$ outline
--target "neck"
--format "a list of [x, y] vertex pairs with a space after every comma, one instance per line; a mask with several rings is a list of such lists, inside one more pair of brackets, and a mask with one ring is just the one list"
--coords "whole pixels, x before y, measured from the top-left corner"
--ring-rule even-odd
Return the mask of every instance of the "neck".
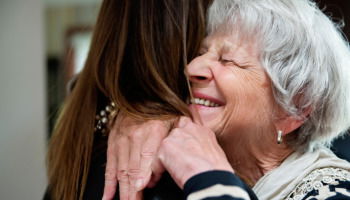
[[242, 142], [234, 147], [230, 143], [226, 144], [220, 141], [233, 141], [225, 139], [226, 140], [219, 140], [221, 145], [226, 153], [229, 161], [236, 173], [242, 179], [250, 186], [254, 186], [259, 179], [267, 173], [280, 165], [293, 151], [284, 144], [270, 143], [265, 143], [261, 141], [257, 142], [254, 146], [251, 141], [247, 143]]

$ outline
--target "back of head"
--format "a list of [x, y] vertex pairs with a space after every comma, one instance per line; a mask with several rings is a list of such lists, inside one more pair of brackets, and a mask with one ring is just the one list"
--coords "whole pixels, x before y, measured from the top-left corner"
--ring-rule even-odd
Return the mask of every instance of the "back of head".
[[[258, 43], [260, 54], [260, 61], [270, 78], [275, 99], [286, 112], [295, 117], [306, 121], [294, 134], [289, 134], [287, 140], [294, 149], [303, 151], [310, 150], [323, 146], [328, 146], [332, 140], [348, 129], [350, 124], [350, 63], [350, 53], [347, 41], [343, 38], [339, 26], [331, 21], [317, 6], [312, 0], [221, 0], [214, 2], [209, 11], [209, 20], [208, 29], [210, 33], [219, 31], [221, 32], [238, 34], [242, 40], [253, 39]], [[302, 116], [307, 110], [311, 110], [307, 117]]]
[[102, 4], [92, 40], [89, 54], [84, 68], [70, 96], [67, 98], [51, 139], [48, 154], [48, 171], [50, 191], [53, 199], [82, 199], [87, 178], [94, 136], [95, 116], [97, 111], [109, 101], [115, 102], [118, 108], [134, 116], [142, 118], [165, 118], [182, 114], [190, 115], [184, 102], [188, 94], [186, 79], [182, 71], [187, 61], [195, 56], [205, 32], [205, 13], [210, 1], [194, 0], [189, 1], [185, 0], [104, 0]]
[[[98, 48], [103, 49], [103, 54], [99, 60], [100, 64], [92, 67], [96, 74], [96, 78], [98, 85], [104, 96], [117, 103], [117, 107], [135, 116], [140, 116], [150, 118], [159, 118], [159, 116], [184, 114], [188, 115], [187, 106], [183, 102], [188, 95], [187, 84], [183, 72], [186, 62], [188, 53], [189, 58], [193, 57], [199, 43], [196, 41], [200, 40], [205, 32], [203, 25], [204, 19], [203, 7], [197, 6], [201, 4], [197, 1], [163, 1], [150, 0], [146, 1], [130, 1], [126, 2], [128, 8], [125, 12], [124, 23], [125, 28], [120, 29], [120, 25], [112, 24], [106, 25], [110, 28], [105, 28], [105, 24], [99, 23], [96, 29], [104, 29], [110, 32], [106, 37], [106, 45]], [[101, 14], [101, 20], [105, 22], [110, 20], [111, 16]], [[190, 13], [200, 14], [203, 16], [189, 17]], [[111, 13], [115, 12], [113, 4], [109, 9]], [[112, 18], [119, 18], [117, 11]], [[119, 6], [119, 1], [111, 3]], [[100, 43], [94, 43], [99, 47]], [[192, 30], [198, 28], [197, 32]], [[190, 34], [188, 38], [186, 34]], [[96, 34], [96, 37], [101, 37]]]

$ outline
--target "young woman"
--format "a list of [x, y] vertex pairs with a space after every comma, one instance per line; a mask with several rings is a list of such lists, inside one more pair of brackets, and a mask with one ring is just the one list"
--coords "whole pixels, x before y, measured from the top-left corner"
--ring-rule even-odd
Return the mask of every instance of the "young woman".
[[[206, 10], [210, 2], [209, 0], [161, 0], [104, 0], [101, 7], [94, 33], [89, 54], [84, 69], [79, 76], [71, 94], [67, 97], [49, 145], [49, 150], [47, 159], [49, 184], [47, 199], [65, 200], [84, 199], [97, 199], [102, 197], [104, 176], [104, 165], [107, 139], [103, 135], [108, 132], [109, 125], [113, 124], [117, 112], [141, 119], [169, 119], [180, 115], [191, 116], [184, 101], [188, 98], [188, 87], [183, 71], [187, 61], [194, 58], [205, 33], [204, 23]], [[98, 113], [105, 108], [106, 112]], [[108, 106], [111, 102], [115, 102], [115, 104]], [[96, 118], [100, 113], [100, 118]]]

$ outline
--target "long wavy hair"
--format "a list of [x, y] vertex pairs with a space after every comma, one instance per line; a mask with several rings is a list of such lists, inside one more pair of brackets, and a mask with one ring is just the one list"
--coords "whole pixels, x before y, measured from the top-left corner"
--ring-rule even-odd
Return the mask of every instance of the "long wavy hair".
[[88, 57], [85, 66], [78, 79], [72, 92], [66, 99], [49, 144], [49, 149], [47, 157], [48, 168], [49, 190], [52, 199], [59, 200], [63, 199], [67, 200], [82, 199], [87, 180], [94, 138], [95, 113], [109, 101], [116, 102], [118, 108], [133, 116], [145, 119], [157, 119], [190, 114], [184, 102], [189, 95], [187, 82], [183, 70], [188, 61], [195, 57], [201, 41], [205, 35], [205, 14], [211, 0], [104, 0], [101, 6], [94, 32]]

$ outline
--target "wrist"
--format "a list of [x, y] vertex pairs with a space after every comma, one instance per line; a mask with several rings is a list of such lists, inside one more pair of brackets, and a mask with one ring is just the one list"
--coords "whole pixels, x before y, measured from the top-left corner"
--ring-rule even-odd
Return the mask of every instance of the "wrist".
[[192, 177], [185, 183], [183, 189], [186, 196], [189, 194], [202, 189], [207, 188], [216, 184], [235, 185], [239, 184], [240, 186], [241, 182], [238, 177], [231, 172], [230, 171], [220, 170], [212, 170], [204, 172], [203, 172]]
[[234, 174], [234, 171], [230, 165], [226, 166], [227, 165], [219, 165], [215, 166], [208, 163], [204, 163], [198, 164], [199, 162], [194, 161], [192, 162], [196, 164], [195, 165], [188, 168], [188, 170], [186, 170], [181, 179], [180, 187], [183, 188], [186, 182], [193, 177], [198, 175], [201, 174], [212, 171], [221, 171], [230, 173]]

